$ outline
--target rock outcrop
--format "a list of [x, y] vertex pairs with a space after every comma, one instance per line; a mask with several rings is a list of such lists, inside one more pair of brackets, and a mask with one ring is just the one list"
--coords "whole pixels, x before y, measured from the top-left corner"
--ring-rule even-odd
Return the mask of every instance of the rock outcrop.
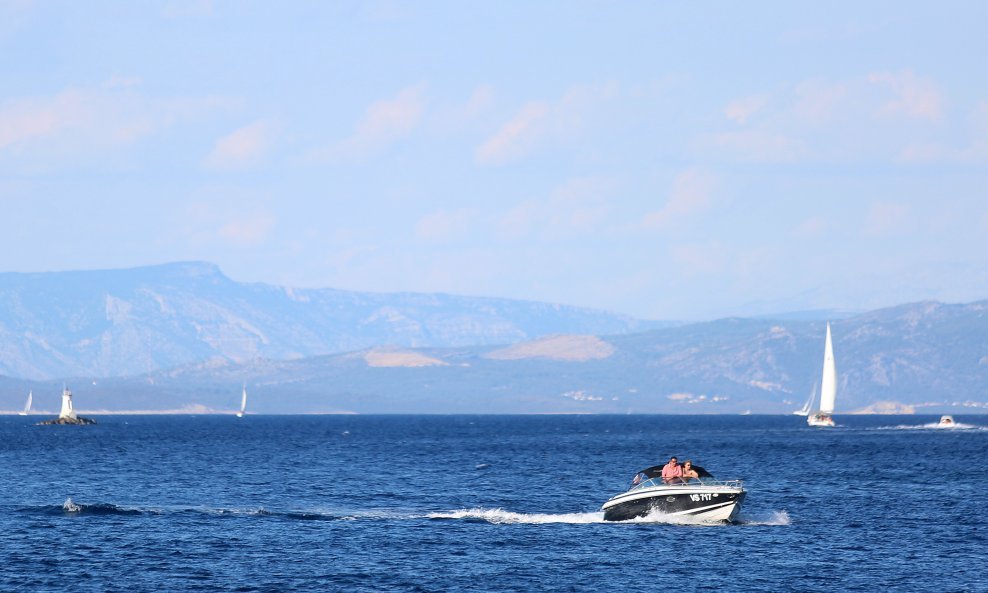
[[96, 424], [95, 420], [83, 417], [60, 417], [52, 419], [46, 420], [38, 423], [38, 425], [89, 425]]

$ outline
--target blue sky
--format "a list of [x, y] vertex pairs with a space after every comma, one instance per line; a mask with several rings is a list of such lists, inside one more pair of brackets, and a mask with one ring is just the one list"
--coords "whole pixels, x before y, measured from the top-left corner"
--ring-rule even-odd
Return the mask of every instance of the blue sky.
[[607, 309], [649, 318], [684, 319], [812, 308], [863, 309], [925, 298], [964, 301], [988, 297], [988, 82], [982, 56], [988, 55], [988, 3], [870, 3], [522, 2], [41, 2], [0, 0], [0, 271], [24, 272], [125, 267], [181, 260], [212, 260], [235, 280], [374, 291], [433, 291], [551, 301]]

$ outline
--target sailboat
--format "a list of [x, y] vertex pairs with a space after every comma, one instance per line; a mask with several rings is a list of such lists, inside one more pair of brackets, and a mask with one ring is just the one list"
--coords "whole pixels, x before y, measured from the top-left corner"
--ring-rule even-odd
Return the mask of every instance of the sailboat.
[[247, 401], [247, 396], [246, 387], [244, 383], [242, 394], [242, 398], [240, 410], [236, 414], [237, 418], [243, 417], [245, 412]]
[[27, 398], [25, 406], [23, 411], [18, 414], [24, 416], [28, 415], [31, 410], [33, 398], [33, 390], [29, 390], [29, 394]]
[[818, 410], [810, 414], [807, 418], [808, 425], [812, 426], [831, 427], [835, 426], [832, 416], [834, 410], [836, 393], [836, 370], [834, 358], [830, 325], [828, 321], [827, 327], [824, 360], [821, 386], [820, 405]]

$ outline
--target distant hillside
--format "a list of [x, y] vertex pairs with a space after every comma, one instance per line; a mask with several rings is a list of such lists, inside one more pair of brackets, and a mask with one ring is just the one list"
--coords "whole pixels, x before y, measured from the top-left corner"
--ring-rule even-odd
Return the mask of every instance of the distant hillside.
[[[258, 412], [536, 413], [541, 412], [661, 413], [788, 413], [802, 406], [821, 374], [826, 322], [759, 319], [726, 319], [625, 335], [576, 335], [543, 337], [509, 346], [475, 346], [456, 348], [379, 348], [286, 361], [260, 359], [241, 364], [218, 359], [129, 378], [77, 382], [78, 407], [88, 409], [175, 409], [194, 406], [231, 410], [239, 403], [240, 383], [247, 382], [251, 409]], [[870, 312], [832, 322], [839, 381], [837, 402], [838, 414], [861, 410], [972, 413], [988, 413], [988, 305], [987, 301], [963, 305], [924, 302]], [[18, 382], [14, 393], [0, 381], [0, 409], [17, 409], [29, 384]], [[36, 384], [36, 400], [56, 402], [60, 384]]]
[[77, 376], [94, 378], [138, 374], [209, 359], [242, 362], [257, 358], [290, 359], [389, 345], [419, 348], [512, 343], [557, 333], [621, 334], [663, 325], [606, 312], [537, 302], [410, 293], [378, 294], [326, 289], [297, 289], [231, 281], [213, 264], [190, 262], [121, 270], [0, 275], [0, 375], [38, 379]]

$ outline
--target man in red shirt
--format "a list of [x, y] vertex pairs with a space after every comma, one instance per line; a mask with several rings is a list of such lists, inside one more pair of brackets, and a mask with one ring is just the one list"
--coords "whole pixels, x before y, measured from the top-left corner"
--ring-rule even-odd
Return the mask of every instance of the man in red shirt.
[[675, 456], [670, 459], [670, 461], [662, 468], [661, 477], [665, 483], [670, 483], [676, 480], [676, 478], [682, 478], [683, 472], [681, 466], [679, 466], [677, 458]]

